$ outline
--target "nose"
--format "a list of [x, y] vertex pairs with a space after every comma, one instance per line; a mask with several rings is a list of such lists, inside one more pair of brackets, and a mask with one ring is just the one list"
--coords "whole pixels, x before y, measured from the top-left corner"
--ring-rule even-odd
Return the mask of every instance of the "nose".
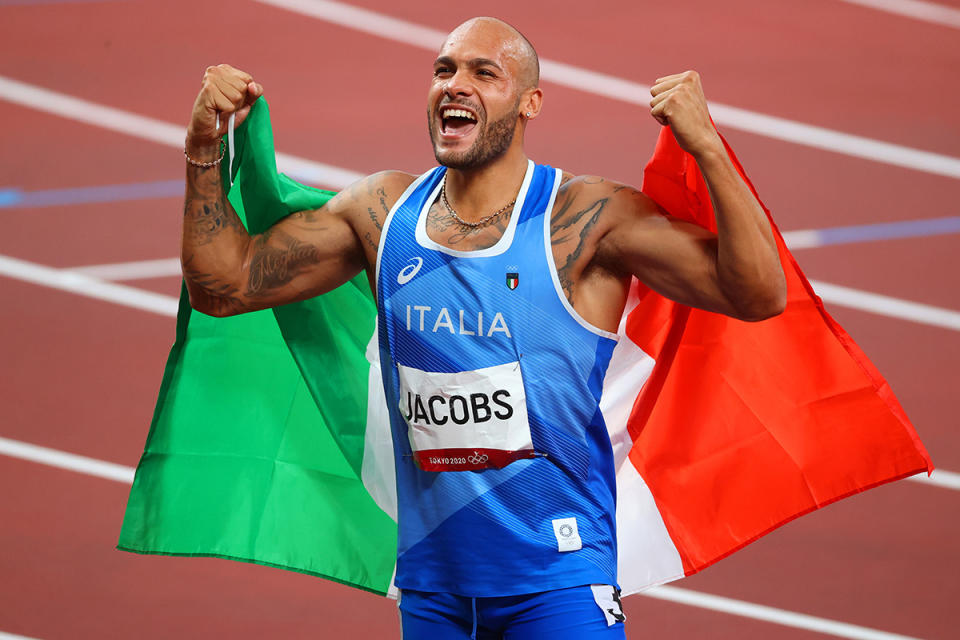
[[443, 89], [445, 94], [450, 98], [454, 98], [460, 96], [470, 96], [473, 92], [473, 87], [469, 80], [469, 73], [464, 69], [459, 69], [448, 77]]

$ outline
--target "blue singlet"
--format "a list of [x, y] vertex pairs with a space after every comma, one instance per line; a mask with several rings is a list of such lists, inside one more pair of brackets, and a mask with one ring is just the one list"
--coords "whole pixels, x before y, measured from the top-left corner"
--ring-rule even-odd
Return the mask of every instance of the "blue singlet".
[[530, 162], [506, 231], [492, 248], [458, 252], [436, 243], [428, 236], [425, 217], [441, 188], [446, 169], [436, 167], [416, 180], [395, 205], [384, 225], [377, 266], [378, 319], [381, 361], [396, 456], [399, 532], [396, 584], [402, 590], [451, 593], [469, 597], [511, 596], [593, 584], [616, 585], [615, 478], [610, 441], [598, 406], [603, 380], [617, 336], [589, 325], [572, 309], [560, 286], [550, 244], [550, 214], [561, 180], [561, 171]]

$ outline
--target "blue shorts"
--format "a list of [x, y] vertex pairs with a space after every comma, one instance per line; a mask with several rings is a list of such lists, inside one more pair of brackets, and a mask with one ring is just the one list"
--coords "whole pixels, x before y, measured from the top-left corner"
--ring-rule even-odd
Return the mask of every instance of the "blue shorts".
[[617, 590], [607, 585], [587, 585], [544, 592], [514, 596], [472, 598], [451, 594], [402, 590], [399, 601], [403, 640], [556, 640], [560, 638], [625, 640], [624, 619]]

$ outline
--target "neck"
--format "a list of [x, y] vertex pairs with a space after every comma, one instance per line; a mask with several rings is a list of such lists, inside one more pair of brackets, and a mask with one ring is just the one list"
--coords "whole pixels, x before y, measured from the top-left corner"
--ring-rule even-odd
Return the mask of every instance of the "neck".
[[468, 170], [448, 169], [446, 173], [446, 191], [448, 200], [462, 218], [469, 221], [476, 221], [501, 208], [516, 197], [522, 184], [527, 167], [528, 161], [521, 148], [511, 148], [506, 154], [492, 163], [483, 167]]

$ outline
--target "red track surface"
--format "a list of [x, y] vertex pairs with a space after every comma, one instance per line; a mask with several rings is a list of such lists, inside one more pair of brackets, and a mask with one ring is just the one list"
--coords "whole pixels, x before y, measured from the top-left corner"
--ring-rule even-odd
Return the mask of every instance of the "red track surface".
[[[0, 7], [0, 75], [162, 120], [185, 124], [203, 67], [223, 60], [250, 71], [266, 86], [280, 150], [362, 172], [392, 167], [418, 172], [432, 163], [422, 120], [431, 53], [247, 1], [176, 2], [79, 2]], [[958, 155], [958, 31], [831, 0], [786, 4], [760, 2], [584, 3], [561, 7], [493, 0], [481, 10], [517, 23], [548, 58], [649, 84], [658, 76], [692, 67], [702, 71], [709, 98], [727, 104], [939, 153]], [[393, 602], [306, 576], [216, 560], [141, 557], [113, 551], [128, 491], [122, 484], [0, 456], [0, 631], [41, 638], [320, 637], [394, 638], [399, 636]], [[803, 518], [678, 586], [923, 638], [956, 638], [960, 517], [957, 492], [906, 481], [865, 493]], [[1, 436], [129, 465], [139, 458], [173, 330], [173, 319], [0, 277]], [[959, 215], [960, 181], [792, 145], [738, 131], [725, 132], [783, 230]], [[174, 179], [183, 175], [178, 151], [0, 101], [0, 186], [34, 190]], [[109, 204], [1, 210], [0, 254], [58, 267], [172, 257], [178, 250], [179, 201], [168, 198]], [[960, 470], [960, 439], [951, 401], [956, 392], [960, 333], [839, 307], [831, 309], [887, 377], [940, 467]], [[545, 113], [528, 131], [530, 155], [555, 166], [637, 182], [658, 130], [655, 123], [637, 107], [548, 84]], [[796, 252], [809, 277], [948, 308], [959, 308], [955, 235], [827, 247]], [[815, 633], [633, 596], [626, 601], [630, 638], [805, 638]], [[399, 6], [366, 0], [358, 4], [442, 30], [469, 16], [461, 6], [418, 1]], [[176, 296], [176, 277], [129, 283]]]

